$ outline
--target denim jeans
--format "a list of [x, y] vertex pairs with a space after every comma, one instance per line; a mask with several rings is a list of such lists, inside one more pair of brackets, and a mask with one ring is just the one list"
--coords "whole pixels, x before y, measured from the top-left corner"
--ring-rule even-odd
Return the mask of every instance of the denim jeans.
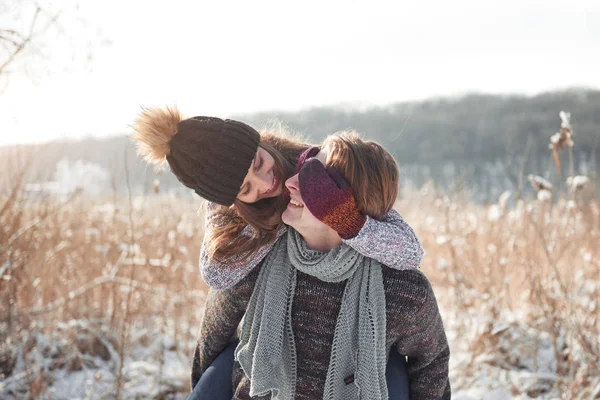
[[[187, 400], [231, 400], [233, 396], [232, 377], [234, 352], [238, 342], [231, 344], [219, 355], [202, 376]], [[398, 353], [394, 346], [391, 350], [389, 360], [386, 369], [386, 378], [389, 395], [389, 400], [409, 400], [409, 385], [408, 376], [406, 368], [406, 358]]]

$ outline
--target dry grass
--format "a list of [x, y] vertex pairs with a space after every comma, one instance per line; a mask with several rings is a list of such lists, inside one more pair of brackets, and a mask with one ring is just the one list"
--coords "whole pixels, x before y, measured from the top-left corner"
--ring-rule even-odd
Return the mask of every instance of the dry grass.
[[[495, 354], [485, 362], [517, 368], [524, 360], [514, 360], [501, 344], [503, 317], [507, 312], [521, 319], [509, 323], [548, 333], [553, 340], [558, 380], [551, 384], [568, 398], [584, 398], [593, 378], [600, 375], [600, 312], [597, 305], [600, 288], [600, 217], [597, 200], [576, 203], [563, 201], [552, 207], [548, 203], [519, 201], [511, 208], [502, 205], [478, 206], [464, 200], [453, 200], [427, 187], [397, 206], [417, 231], [427, 252], [422, 268], [441, 295], [440, 302], [450, 309], [454, 324], [462, 331], [460, 341], [472, 349], [472, 373], [478, 368], [477, 355]], [[23, 342], [33, 325], [52, 331], [58, 322], [76, 319], [102, 320], [116, 333], [124, 327], [170, 326], [174, 341], [193, 346], [199, 322], [205, 287], [199, 275], [197, 263], [202, 234], [203, 216], [198, 214], [199, 202], [159, 195], [153, 197], [133, 199], [130, 217], [128, 200], [97, 203], [79, 196], [60, 202], [37, 202], [17, 200], [2, 214], [0, 310], [2, 317], [2, 337], [14, 343]], [[46, 388], [41, 371], [32, 371], [29, 379], [30, 393], [42, 393]], [[81, 365], [81, 359], [66, 360], [66, 367], [77, 370]], [[125, 349], [120, 339], [116, 334], [114, 347], [118, 354]], [[2, 369], [11, 369], [7, 359]]]
[[[39, 329], [47, 333], [57, 330], [59, 322], [75, 320], [101, 321], [113, 334], [112, 357], [121, 360], [127, 353], [129, 327], [138, 329], [162, 327], [175, 341], [188, 347], [188, 354], [192, 354], [206, 288], [199, 274], [197, 261], [203, 233], [203, 216], [198, 213], [200, 201], [183, 201], [165, 196], [132, 199], [131, 208], [127, 199], [105, 202], [97, 202], [76, 194], [71, 199], [34, 201], [19, 196], [0, 199], [0, 280], [0, 334], [1, 342], [0, 372], [8, 377], [14, 367], [14, 358], [6, 350], [31, 339], [28, 332]], [[42, 372], [28, 369], [29, 395], [37, 398], [45, 389]], [[66, 368], [77, 369], [82, 360], [70, 359]], [[118, 362], [118, 372], [123, 364]]]
[[[491, 206], [475, 205], [462, 193], [449, 197], [428, 184], [417, 193], [410, 193], [397, 207], [416, 231], [427, 251], [422, 268], [433, 284], [445, 314], [445, 323], [454, 333], [452, 350], [465, 351], [470, 359], [455, 368], [462, 379], [453, 382], [454, 390], [462, 388], [485, 364], [506, 371], [525, 369], [532, 372], [533, 382], [512, 384], [512, 394], [537, 397], [551, 392], [565, 398], [589, 399], [600, 395], [600, 245], [600, 205], [591, 180], [569, 194], [554, 193], [527, 201], [517, 199], [508, 207], [506, 196]], [[203, 216], [198, 213], [201, 201], [156, 194], [150, 197], [92, 200], [76, 192], [70, 199], [27, 200], [22, 191], [22, 174], [15, 174], [11, 188], [0, 200], [0, 376], [9, 377], [15, 367], [15, 347], [22, 348], [29, 398], [44, 398], [50, 382], [45, 371], [28, 365], [36, 349], [35, 338], [28, 334], [33, 330], [64, 333], [79, 350], [73, 357], [57, 351], [51, 368], [82, 369], [89, 353], [116, 362], [115, 398], [121, 395], [122, 360], [126, 356], [132, 328], [159, 328], [192, 355], [206, 288], [200, 277], [197, 262], [203, 234]], [[96, 321], [110, 332], [93, 335], [85, 341], [61, 321]], [[545, 343], [551, 350], [551, 359], [538, 356]], [[134, 340], [147, 341], [143, 334]]]
[[[536, 363], [539, 337], [548, 334], [554, 351], [555, 367], [534, 365], [532, 371], [550, 369], [555, 372], [557, 380], [527, 393], [533, 397], [555, 390], [564, 398], [591, 398], [591, 390], [600, 383], [600, 310], [597, 303], [600, 292], [600, 214], [597, 200], [561, 201], [554, 205], [538, 201], [525, 202], [520, 199], [511, 209], [501, 203], [483, 207], [435, 193], [431, 186], [421, 191], [421, 195], [399, 206], [418, 233], [427, 252], [422, 268], [437, 289], [446, 288], [442, 300], [451, 311], [452, 321], [445, 321], [458, 329], [459, 342], [471, 352], [472, 362], [462, 373], [476, 373], [482, 362], [518, 369], [529, 363]], [[513, 337], [510, 346], [519, 347], [518, 341], [527, 341], [528, 334], [533, 340], [515, 356], [501, 338], [520, 329], [530, 330], [522, 335]], [[514, 387], [514, 395], [521, 393], [525, 388]]]

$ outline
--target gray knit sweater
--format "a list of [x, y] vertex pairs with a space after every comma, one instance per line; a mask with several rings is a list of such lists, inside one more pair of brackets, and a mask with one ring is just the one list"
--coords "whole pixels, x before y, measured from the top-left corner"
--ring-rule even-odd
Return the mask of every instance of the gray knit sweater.
[[[400, 353], [407, 356], [411, 396], [414, 399], [450, 399], [450, 387], [448, 373], [449, 349], [442, 321], [431, 285], [419, 270], [399, 270], [383, 267], [383, 275], [386, 304], [386, 353], [388, 357], [394, 343]], [[292, 323], [297, 355], [297, 377], [296, 398], [303, 400], [322, 398], [326, 375], [328, 370], [334, 331], [346, 282], [328, 283], [298, 271], [292, 309]], [[236, 330], [244, 314], [260, 268], [255, 269], [232, 288], [225, 290], [211, 290], [208, 295], [199, 338], [192, 369], [192, 385], [196, 383], [204, 372], [236, 334]], [[249, 380], [236, 362], [233, 377], [235, 399], [249, 399]]]

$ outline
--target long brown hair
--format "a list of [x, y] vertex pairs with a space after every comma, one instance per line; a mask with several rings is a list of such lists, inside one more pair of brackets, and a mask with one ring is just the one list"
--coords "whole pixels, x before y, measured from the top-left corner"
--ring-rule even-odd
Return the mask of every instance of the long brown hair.
[[391, 154], [375, 141], [363, 141], [355, 131], [344, 131], [327, 137], [322, 146], [328, 150], [326, 165], [335, 168], [348, 182], [352, 188], [353, 194], [359, 208], [362, 212], [376, 219], [380, 219], [391, 210], [397, 198], [399, 174], [398, 166]]
[[[206, 239], [208, 244], [207, 251], [211, 257], [223, 262], [230, 260], [234, 257], [238, 260], [246, 259], [254, 253], [261, 247], [273, 241], [282, 225], [281, 215], [287, 206], [289, 198], [284, 185], [283, 193], [277, 197], [264, 199], [251, 204], [236, 199], [232, 207], [217, 206], [210, 217], [217, 218], [218, 223], [213, 223], [213, 228], [209, 231]], [[283, 131], [278, 132], [267, 131], [262, 133], [259, 146], [268, 151], [274, 159], [274, 171], [283, 183], [294, 174], [297, 160], [300, 154], [310, 146], [301, 142], [299, 137], [294, 137]], [[246, 226], [250, 226], [253, 235], [239, 235]]]

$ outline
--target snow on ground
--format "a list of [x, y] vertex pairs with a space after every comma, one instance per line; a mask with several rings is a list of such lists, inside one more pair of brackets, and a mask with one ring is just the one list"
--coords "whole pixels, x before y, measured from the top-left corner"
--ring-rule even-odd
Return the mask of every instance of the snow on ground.
[[[3, 349], [4, 355], [1, 360], [7, 360], [6, 351], [11, 352], [14, 366], [7, 378], [0, 382], [0, 398], [6, 399], [24, 398], [29, 388], [28, 380], [38, 381], [47, 386], [46, 390], [38, 397], [58, 400], [69, 399], [111, 399], [115, 397], [115, 382], [118, 376], [119, 360], [115, 336], [107, 327], [95, 326], [86, 321], [72, 321], [58, 325], [57, 331], [49, 335], [38, 332], [29, 332], [23, 346], [10, 349]], [[132, 333], [132, 348], [124, 359], [122, 399], [185, 399], [190, 385], [190, 363], [188, 351], [184, 350], [185, 346], [176, 344], [171, 337], [157, 332], [148, 332], [143, 330]], [[29, 378], [24, 361], [24, 351], [27, 355], [29, 374], [33, 379]], [[4, 361], [4, 366], [12, 363]]]
[[[438, 296], [451, 348], [450, 372], [454, 400], [545, 399], [559, 399], [560, 395], [555, 387], [557, 378], [553, 342], [549, 334], [525, 325], [523, 315], [503, 313], [485, 334], [479, 334], [491, 326], [484, 319], [475, 317], [467, 333], [460, 313], [453, 310], [444, 294]], [[12, 346], [0, 349], [0, 373], [4, 372], [8, 377], [0, 382], [0, 399], [25, 398], [30, 386], [39, 387], [44, 394], [33, 398], [64, 399], [113, 399], [119, 364], [118, 340], [108, 327], [74, 320], [67, 323], [60, 323], [52, 334], [44, 334], [41, 330], [28, 332], [18, 347]], [[190, 362], [190, 343], [176, 343], [170, 335], [144, 329], [131, 332], [132, 345], [124, 361], [122, 399], [185, 399], [189, 390]], [[600, 378], [590, 386], [585, 398], [600, 398]], [[29, 361], [26, 369], [24, 353]]]
[[447, 291], [436, 291], [439, 303], [451, 349], [450, 374], [453, 398], [458, 400], [541, 399], [600, 399], [600, 377], [592, 377], [589, 384], [589, 371], [584, 361], [586, 353], [582, 348], [575, 348], [571, 350], [572, 359], [581, 364], [576, 378], [583, 383], [583, 391], [576, 397], [560, 393], [556, 386], [559, 379], [555, 352], [555, 345], [564, 352], [566, 341], [563, 331], [556, 344], [549, 333], [535, 327], [526, 313], [527, 305], [517, 312], [501, 311], [496, 319], [491, 319], [489, 313], [470, 315], [470, 323], [465, 323], [465, 315], [452, 309], [452, 302]]

